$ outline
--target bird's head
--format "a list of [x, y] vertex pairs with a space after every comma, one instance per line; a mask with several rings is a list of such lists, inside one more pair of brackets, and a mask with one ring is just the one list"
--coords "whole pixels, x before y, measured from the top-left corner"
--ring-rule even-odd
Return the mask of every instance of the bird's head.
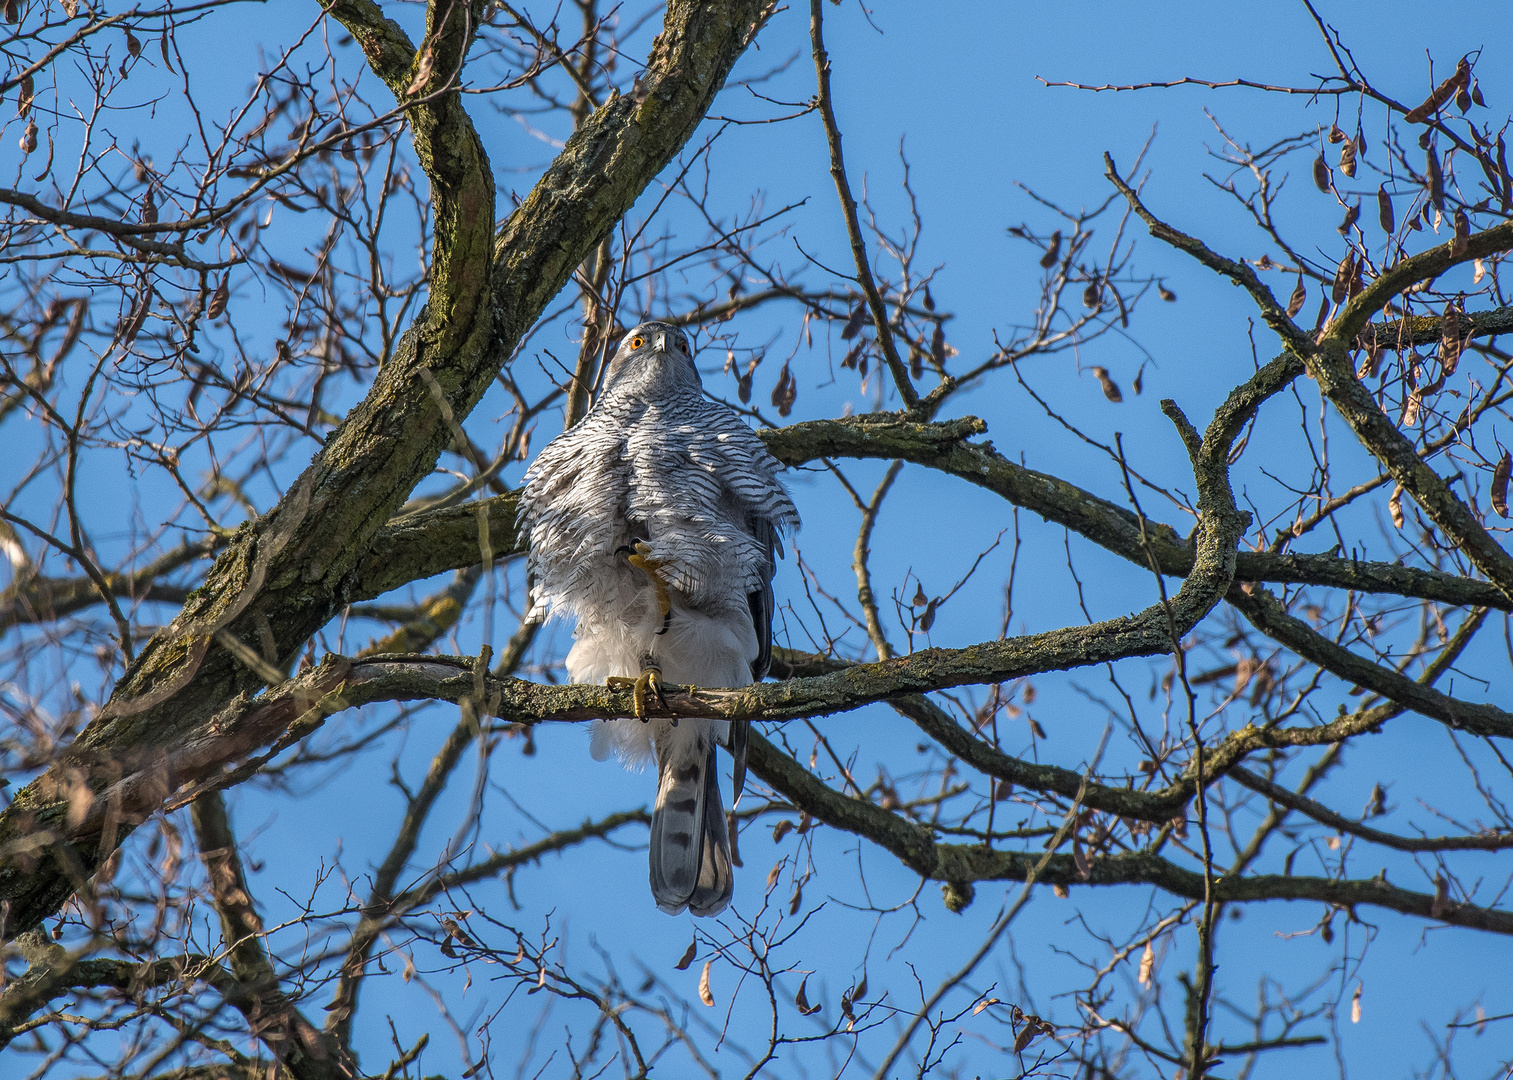
[[680, 328], [669, 323], [654, 321], [640, 324], [625, 334], [610, 362], [605, 385], [606, 392], [639, 389], [646, 392], [659, 385], [690, 384], [698, 388], [701, 384], [688, 338]]

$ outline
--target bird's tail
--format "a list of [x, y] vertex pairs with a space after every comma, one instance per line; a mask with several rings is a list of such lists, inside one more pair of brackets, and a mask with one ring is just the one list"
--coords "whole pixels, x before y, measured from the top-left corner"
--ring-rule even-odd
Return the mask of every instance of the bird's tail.
[[714, 916], [725, 908], [733, 892], [730, 845], [718, 785], [714, 734], [711, 721], [684, 719], [656, 740], [659, 785], [650, 831], [650, 885], [658, 908], [674, 915], [688, 907], [696, 916]]

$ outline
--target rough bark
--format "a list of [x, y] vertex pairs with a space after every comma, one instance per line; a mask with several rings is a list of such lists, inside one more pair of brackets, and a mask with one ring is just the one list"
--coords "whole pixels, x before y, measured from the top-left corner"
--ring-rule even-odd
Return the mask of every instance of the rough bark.
[[[118, 683], [107, 705], [49, 772], [23, 790], [0, 818], [0, 900], [8, 903], [7, 935], [32, 928], [82, 884], [130, 827], [126, 816], [90, 812], [91, 794], [127, 775], [138, 777], [174, 749], [204, 738], [227, 703], [254, 694], [265, 681], [235, 653], [255, 654], [270, 631], [278, 655], [264, 658], [279, 668], [348, 601], [371, 542], [434, 464], [522, 336], [579, 264], [690, 137], [763, 18], [764, 4], [748, 0], [672, 2], [648, 62], [643, 102], [617, 97], [587, 119], [530, 194], [495, 236], [493, 185], [486, 155], [463, 106], [456, 79], [484, 5], [431, 5], [425, 47], [433, 53], [432, 77], [415, 96], [406, 93], [422, 59], [400, 29], [365, 0], [342, 0], [331, 11], [357, 38], [376, 73], [406, 101], [418, 158], [430, 179], [436, 223], [428, 306], [373, 385], [273, 510], [239, 529], [176, 619], [148, 643]], [[80, 819], [115, 824], [106, 835], [75, 828]], [[37, 842], [67, 835], [67, 844]]]

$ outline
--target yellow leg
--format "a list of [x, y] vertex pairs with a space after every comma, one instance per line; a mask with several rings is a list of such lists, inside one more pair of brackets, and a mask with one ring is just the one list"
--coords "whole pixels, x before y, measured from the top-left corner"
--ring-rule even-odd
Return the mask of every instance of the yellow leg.
[[608, 686], [631, 686], [633, 690], [633, 706], [635, 718], [645, 722], [648, 718], [646, 705], [648, 694], [653, 693], [664, 708], [667, 704], [661, 686], [661, 669], [650, 657], [643, 659], [643, 669], [640, 677], [611, 676], [605, 681]]
[[663, 617], [663, 624], [657, 635], [666, 634], [670, 624], [671, 602], [667, 583], [659, 572], [668, 563], [650, 557], [652, 549], [644, 542], [636, 542], [633, 554], [629, 555], [627, 560], [630, 564], [646, 573], [655, 588], [659, 611]]

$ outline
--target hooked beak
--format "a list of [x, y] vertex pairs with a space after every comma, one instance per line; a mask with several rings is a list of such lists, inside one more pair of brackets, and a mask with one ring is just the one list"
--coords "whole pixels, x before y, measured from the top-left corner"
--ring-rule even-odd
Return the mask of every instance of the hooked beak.
[[666, 332], [661, 332], [656, 337], [655, 345], [658, 352], [666, 351], [667, 347], [668, 336]]

